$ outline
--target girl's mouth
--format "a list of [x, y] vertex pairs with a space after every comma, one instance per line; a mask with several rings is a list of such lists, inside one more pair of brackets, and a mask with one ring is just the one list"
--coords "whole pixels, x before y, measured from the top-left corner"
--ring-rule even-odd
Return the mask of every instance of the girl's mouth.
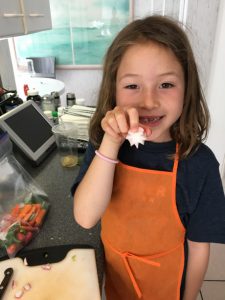
[[147, 126], [152, 127], [158, 126], [160, 122], [164, 116], [140, 116], [139, 119], [140, 124]]

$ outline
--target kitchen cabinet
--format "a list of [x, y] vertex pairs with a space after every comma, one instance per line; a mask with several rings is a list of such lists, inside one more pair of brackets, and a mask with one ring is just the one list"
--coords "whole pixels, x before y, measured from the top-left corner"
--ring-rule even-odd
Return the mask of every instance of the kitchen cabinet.
[[53, 28], [52, 27], [50, 8], [49, 0], [0, 0], [0, 37], [8, 37], [27, 34], [44, 30]]

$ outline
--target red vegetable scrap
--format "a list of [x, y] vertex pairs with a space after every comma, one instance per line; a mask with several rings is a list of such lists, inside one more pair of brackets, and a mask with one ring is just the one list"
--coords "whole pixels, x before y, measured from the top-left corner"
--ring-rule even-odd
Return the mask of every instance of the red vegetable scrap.
[[29, 291], [31, 288], [31, 284], [30, 283], [26, 283], [23, 287], [24, 291]]
[[12, 280], [12, 283], [11, 286], [13, 290], [17, 285], [17, 282], [14, 280]]
[[14, 298], [15, 297], [17, 299], [21, 298], [23, 295], [23, 290], [18, 290], [15, 294]]
[[45, 264], [47, 265], [42, 265], [42, 269], [45, 270], [51, 270], [51, 265], [49, 264]]

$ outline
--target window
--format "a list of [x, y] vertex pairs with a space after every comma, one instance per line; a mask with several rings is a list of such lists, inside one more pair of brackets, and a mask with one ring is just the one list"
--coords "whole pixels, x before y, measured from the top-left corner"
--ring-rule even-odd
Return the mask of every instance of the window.
[[58, 0], [50, 0], [52, 20], [52, 28], [53, 29], [14, 38], [17, 58], [19, 65], [26, 63], [26, 57], [41, 57], [52, 56], [56, 57], [56, 63], [58, 66], [71, 68], [79, 66], [101, 65], [107, 48], [119, 30], [125, 26], [132, 18], [133, 12], [133, 0], [68, 0], [64, 1]]

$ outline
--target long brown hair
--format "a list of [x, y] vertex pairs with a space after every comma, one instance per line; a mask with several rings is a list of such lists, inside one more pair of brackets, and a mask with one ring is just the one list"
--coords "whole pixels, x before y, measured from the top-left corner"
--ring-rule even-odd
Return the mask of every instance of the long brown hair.
[[96, 111], [91, 121], [89, 133], [91, 141], [97, 148], [100, 144], [104, 133], [101, 127], [101, 121], [108, 110], [112, 110], [116, 105], [116, 78], [118, 69], [122, 58], [128, 47], [132, 45], [149, 41], [153, 41], [172, 50], [182, 67], [184, 73], [185, 83], [184, 105], [182, 113], [179, 119], [171, 128], [171, 136], [179, 145], [179, 159], [185, 158], [207, 137], [209, 122], [209, 114], [208, 110], [201, 87], [197, 68], [193, 53], [188, 39], [185, 33], [177, 22], [167, 17], [157, 16], [150, 16], [143, 19], [139, 19], [134, 21], [121, 30], [112, 43], [107, 52], [104, 60], [103, 73], [103, 78], [101, 83]]

